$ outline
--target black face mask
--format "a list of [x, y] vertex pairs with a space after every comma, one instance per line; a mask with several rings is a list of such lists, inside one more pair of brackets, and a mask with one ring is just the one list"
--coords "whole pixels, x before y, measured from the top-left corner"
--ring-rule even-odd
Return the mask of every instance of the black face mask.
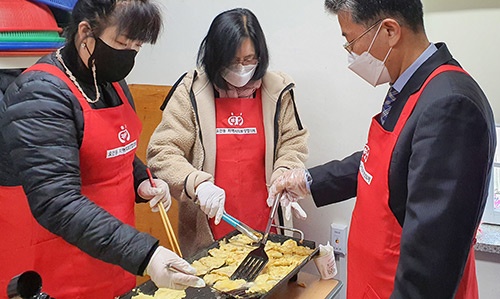
[[96, 70], [96, 78], [98, 82], [114, 82], [122, 80], [129, 74], [133, 67], [135, 62], [135, 57], [138, 51], [131, 49], [118, 50], [108, 45], [98, 37], [96, 40], [94, 51], [90, 56], [88, 62], [89, 69], [95, 64]]

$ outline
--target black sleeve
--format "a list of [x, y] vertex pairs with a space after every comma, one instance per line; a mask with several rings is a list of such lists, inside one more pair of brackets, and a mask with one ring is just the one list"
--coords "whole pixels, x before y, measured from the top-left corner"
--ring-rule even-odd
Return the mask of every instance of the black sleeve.
[[151, 247], [150, 251], [149, 251], [144, 260], [142, 264], [140, 265], [138, 275], [142, 276], [144, 273], [146, 269], [146, 268], [150, 261], [154, 253], [159, 246], [159, 243], [156, 243], [155, 246]]
[[358, 170], [362, 152], [357, 152], [340, 161], [336, 160], [327, 163], [310, 169], [309, 170], [313, 179], [311, 186], [311, 192], [316, 206], [319, 207], [342, 201], [356, 196]]
[[140, 183], [148, 179], [148, 176], [146, 171], [147, 167], [140, 159], [136, 156], [133, 163], [134, 186], [134, 189], [136, 193], [136, 202], [139, 203], [148, 202], [142, 198], [137, 194], [137, 190]]
[[134, 274], [140, 274], [140, 268], [151, 250], [158, 242], [155, 238], [123, 223], [82, 195], [79, 162], [79, 146], [76, 119], [82, 117], [79, 102], [61, 80], [42, 72], [29, 72], [22, 75], [7, 90], [0, 111], [0, 129], [6, 143], [5, 147], [27, 195], [31, 210], [35, 218], [42, 226], [95, 258], [117, 265]]

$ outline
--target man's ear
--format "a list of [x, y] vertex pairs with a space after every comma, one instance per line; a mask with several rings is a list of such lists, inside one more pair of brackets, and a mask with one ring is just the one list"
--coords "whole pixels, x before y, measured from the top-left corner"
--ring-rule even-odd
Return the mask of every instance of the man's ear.
[[396, 20], [391, 18], [388, 18], [383, 21], [381, 30], [383, 30], [386, 34], [389, 45], [391, 48], [395, 46], [399, 41], [401, 37], [401, 30], [402, 32], [401, 26]]

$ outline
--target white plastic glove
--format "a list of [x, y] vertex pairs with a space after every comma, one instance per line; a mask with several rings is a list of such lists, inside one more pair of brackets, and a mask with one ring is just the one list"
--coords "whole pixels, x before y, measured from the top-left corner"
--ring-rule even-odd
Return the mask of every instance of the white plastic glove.
[[285, 192], [286, 193], [283, 193], [280, 199], [280, 204], [284, 210], [285, 219], [290, 220], [293, 211], [293, 213], [294, 217], [301, 220], [305, 220], [307, 218], [307, 214], [306, 213], [299, 204], [298, 202], [292, 201], [288, 198], [290, 197], [289, 193]]
[[201, 210], [210, 218], [215, 217], [214, 221], [216, 225], [220, 223], [224, 211], [225, 199], [225, 191], [221, 188], [215, 185], [211, 181], [207, 181], [198, 185], [195, 191]]
[[[204, 287], [205, 283], [202, 279], [194, 275], [196, 271], [189, 263], [178, 256], [178, 255], [162, 246], [159, 246], [153, 254], [146, 268], [146, 274], [150, 276], [152, 280], [158, 288], [184, 289], [190, 286], [193, 287]], [[172, 270], [172, 267], [179, 270], [179, 271]], [[190, 274], [190, 275], [179, 272], [181, 271]]]
[[295, 217], [301, 219], [306, 219], [307, 215], [305, 212], [297, 202], [297, 201], [306, 197], [310, 194], [309, 186], [312, 182], [311, 174], [305, 169], [298, 168], [285, 171], [284, 173], [273, 182], [269, 190], [267, 201], [268, 206], [271, 207], [276, 199], [277, 195], [281, 193], [280, 203], [285, 212], [285, 218], [289, 220], [293, 211]]
[[310, 192], [307, 185], [313, 181], [309, 172], [305, 169], [298, 168], [285, 171], [283, 174], [274, 181], [269, 189], [269, 192], [267, 202], [268, 206], [272, 206], [278, 194], [284, 194], [287, 196], [282, 196], [282, 202], [285, 199], [291, 202], [296, 202], [301, 199], [305, 198]]
[[168, 211], [171, 205], [171, 196], [170, 196], [168, 184], [164, 181], [160, 179], [153, 179], [156, 186], [156, 188], [151, 186], [150, 180], [145, 180], [142, 182], [140, 184], [137, 191], [139, 196], [144, 199], [149, 200], [149, 204], [153, 212], [159, 212], [158, 204], [160, 201], [163, 203], [166, 213]]

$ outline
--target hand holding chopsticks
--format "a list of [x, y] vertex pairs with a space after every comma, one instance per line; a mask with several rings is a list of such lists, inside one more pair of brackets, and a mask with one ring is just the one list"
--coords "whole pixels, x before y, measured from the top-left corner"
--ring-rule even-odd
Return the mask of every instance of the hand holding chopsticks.
[[[158, 209], [160, 213], [165, 230], [167, 234], [168, 239], [172, 247], [173, 251], [182, 257], [182, 254], [173, 229], [169, 220], [163, 201], [159, 200], [157, 203], [159, 207]], [[148, 167], [147, 172], [148, 176], [151, 187], [157, 188], [156, 184]], [[170, 207], [171, 200], [169, 202], [167, 209]], [[168, 194], [168, 184], [166, 189]], [[156, 181], [164, 182], [160, 180]], [[149, 203], [152, 204], [157, 204], [155, 203]], [[170, 199], [170, 194], [169, 197]]]

